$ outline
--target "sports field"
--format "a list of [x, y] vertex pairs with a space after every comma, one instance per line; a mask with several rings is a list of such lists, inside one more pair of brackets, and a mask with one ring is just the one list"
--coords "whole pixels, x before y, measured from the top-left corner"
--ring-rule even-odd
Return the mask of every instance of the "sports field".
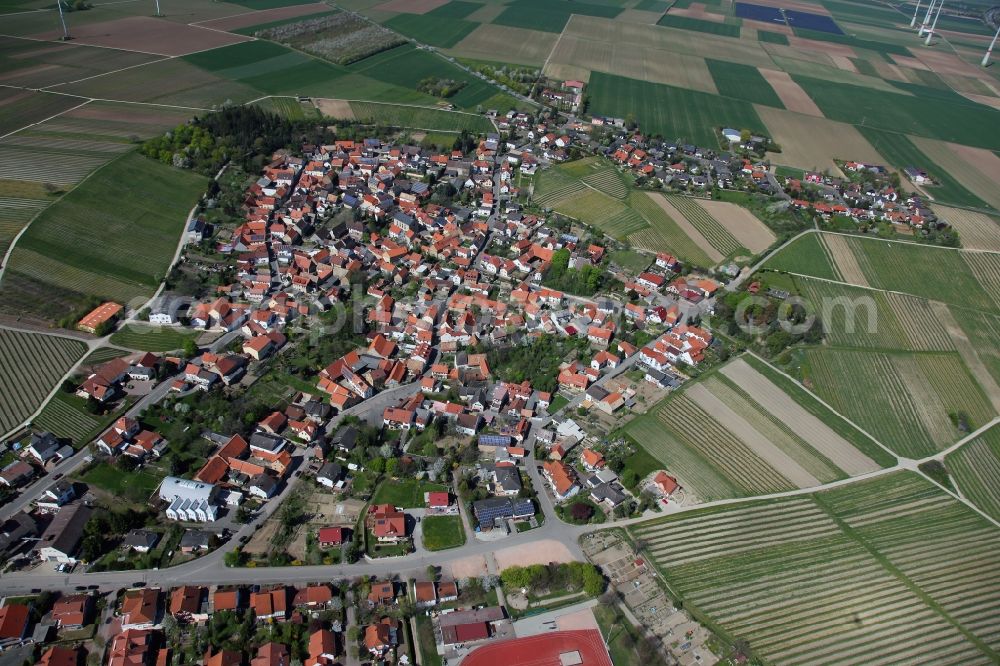
[[687, 513], [629, 527], [632, 538], [638, 539], [671, 588], [679, 593], [687, 609], [718, 626], [730, 640], [742, 638], [763, 658], [774, 664], [988, 663], [995, 659], [999, 636], [990, 609], [1000, 591], [1000, 564], [989, 553], [1000, 544], [1000, 532], [977, 514], [914, 473], [901, 472], [802, 497]]
[[189, 211], [204, 192], [208, 180], [204, 177], [160, 164], [132, 152], [126, 154], [99, 170], [82, 185], [45, 210], [24, 233], [15, 248], [0, 288], [7, 310], [56, 320], [78, 306], [82, 294], [129, 304], [132, 299], [150, 296], [169, 268]]
[[37, 333], [27, 333], [0, 328], [0, 387], [0, 433], [7, 432], [29, 417], [42, 404], [44, 399], [62, 377], [86, 351], [85, 345], [79, 341]]

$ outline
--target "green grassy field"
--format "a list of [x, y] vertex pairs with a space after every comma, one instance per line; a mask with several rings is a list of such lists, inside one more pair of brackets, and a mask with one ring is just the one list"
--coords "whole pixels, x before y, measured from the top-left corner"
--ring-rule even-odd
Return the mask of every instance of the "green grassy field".
[[450, 48], [454, 46], [480, 25], [471, 21], [466, 21], [461, 18], [427, 14], [423, 15], [415, 14], [400, 14], [384, 22], [386, 26], [421, 43], [442, 48]]
[[764, 131], [764, 125], [751, 105], [744, 102], [707, 93], [597, 72], [593, 72], [590, 80], [589, 93], [591, 101], [590, 110], [595, 114], [621, 118], [632, 116], [639, 122], [645, 132], [652, 134], [661, 134], [668, 139], [681, 139], [691, 141], [703, 146], [715, 148], [719, 143], [715, 128], [726, 127]]
[[27, 333], [0, 328], [0, 421], [0, 433], [10, 430], [26, 419], [36, 410], [62, 377], [85, 352], [86, 348], [83, 342], [37, 333]]
[[172, 327], [152, 326], [136, 324], [123, 327], [112, 335], [110, 339], [111, 344], [141, 351], [162, 352], [182, 349], [186, 340], [196, 339], [199, 334]]
[[[722, 255], [727, 256], [743, 251], [742, 247], [732, 234], [693, 199], [689, 197], [677, 195], [666, 195], [667, 200], [702, 234], [712, 247], [719, 251]], [[746, 254], [752, 254], [748, 250]]]
[[779, 97], [757, 68], [747, 65], [711, 59], [706, 59], [707, 64], [720, 95], [744, 100], [748, 102], [781, 108], [785, 108]]
[[355, 118], [361, 121], [384, 126], [421, 129], [442, 132], [459, 132], [466, 129], [476, 135], [496, 131], [489, 119], [482, 116], [436, 109], [368, 102], [352, 102], [350, 106]]
[[[911, 84], [895, 83], [902, 93], [895, 93], [803, 76], [794, 75], [793, 78], [817, 104], [827, 118], [889, 131], [911, 134], [995, 150], [1000, 148], [1000, 111], [972, 102], [953, 92]], [[901, 91], [910, 91], [914, 96], [905, 95]]]
[[421, 520], [422, 538], [423, 545], [427, 550], [436, 551], [458, 547], [465, 544], [466, 538], [461, 516], [426, 516]]
[[[190, 209], [204, 192], [207, 182], [205, 177], [163, 165], [134, 153], [129, 153], [103, 167], [84, 183], [44, 211], [21, 237], [13, 253], [0, 292], [6, 299], [17, 286], [16, 275], [26, 275], [30, 282], [44, 284], [52, 301], [33, 302], [28, 294], [20, 294], [14, 297], [24, 311], [56, 319], [67, 311], [56, 310], [79, 301], [73, 294], [87, 294], [124, 303], [136, 298], [150, 295], [168, 270]], [[62, 293], [71, 295], [63, 300]]]
[[666, 14], [657, 23], [657, 25], [705, 33], [715, 35], [735, 38], [739, 38], [740, 34], [740, 26], [724, 23]]
[[588, 224], [611, 236], [621, 239], [648, 226], [642, 217], [619, 198], [628, 192], [627, 186], [610, 165], [603, 165], [593, 158], [569, 163], [544, 170], [536, 177], [534, 199], [535, 203]]
[[81, 475], [81, 480], [114, 496], [120, 496], [134, 502], [145, 502], [156, 490], [162, 480], [160, 476], [145, 470], [138, 470], [127, 473], [123, 473], [108, 463], [99, 463]]
[[994, 426], [946, 457], [945, 461], [946, 467], [964, 496], [969, 499], [979, 508], [995, 519], [1000, 521], [1000, 426]]
[[822, 243], [822, 234], [808, 233], [798, 239], [766, 261], [765, 268], [778, 271], [784, 271], [831, 280], [840, 279]]
[[956, 663], [987, 662], [997, 660], [994, 617], [979, 610], [1000, 592], [1000, 563], [988, 553], [1000, 543], [1000, 533], [972, 511], [915, 474], [903, 472], [802, 497], [693, 512], [629, 527], [632, 538], [639, 539], [671, 589], [681, 596], [685, 608], [730, 639], [742, 638], [766, 662], [793, 665], [823, 663], [854, 664], [935, 662], [946, 657]]
[[564, 0], [514, 0], [504, 5], [505, 9], [492, 23], [497, 24], [556, 33], [561, 32], [572, 14], [613, 18], [623, 11], [621, 7], [575, 2]]
[[388, 503], [401, 508], [421, 508], [425, 506], [424, 493], [435, 491], [447, 491], [446, 485], [411, 479], [402, 480], [386, 480], [378, 488], [372, 498], [372, 504], [379, 504]]

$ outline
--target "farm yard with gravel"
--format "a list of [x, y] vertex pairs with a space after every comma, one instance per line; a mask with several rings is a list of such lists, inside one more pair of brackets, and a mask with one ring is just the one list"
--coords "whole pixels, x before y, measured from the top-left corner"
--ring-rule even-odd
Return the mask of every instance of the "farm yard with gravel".
[[[722, 629], [729, 637], [747, 640], [757, 654], [774, 664], [894, 664], [930, 660], [936, 663], [987, 663], [995, 659], [999, 637], [992, 613], [982, 611], [994, 605], [1000, 590], [1000, 563], [989, 555], [1000, 543], [1000, 533], [976, 513], [914, 473], [901, 472], [802, 497], [694, 512], [631, 526], [628, 531], [682, 599], [686, 608]], [[927, 548], [929, 538], [936, 546]]]
[[84, 354], [86, 346], [80, 341], [37, 333], [29, 333], [0, 328], [0, 433], [9, 431], [31, 415], [41, 405], [48, 394], [61, 378]]

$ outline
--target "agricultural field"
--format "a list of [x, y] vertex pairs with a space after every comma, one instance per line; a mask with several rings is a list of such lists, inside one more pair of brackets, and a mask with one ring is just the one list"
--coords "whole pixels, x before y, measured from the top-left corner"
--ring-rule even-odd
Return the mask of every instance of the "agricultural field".
[[671, 139], [685, 139], [704, 146], [717, 147], [720, 143], [714, 127], [731, 127], [763, 132], [764, 124], [753, 107], [740, 101], [700, 92], [613, 75], [595, 72], [591, 75], [589, 91], [592, 113], [619, 118], [634, 117], [647, 132], [660, 134]]
[[426, 516], [421, 521], [422, 543], [425, 549], [431, 551], [436, 551], [459, 547], [465, 543], [466, 537], [461, 516]]
[[86, 409], [84, 400], [76, 396], [60, 392], [52, 397], [45, 405], [33, 423], [35, 427], [49, 431], [61, 438], [66, 438], [72, 441], [74, 445], [81, 445], [96, 437], [107, 419], [90, 414]]
[[[514, 64], [539, 67], [543, 65], [558, 40], [558, 35], [553, 33], [493, 24], [481, 24], [453, 47], [445, 50], [448, 55], [475, 60], [490, 60], [496, 58], [498, 53], [502, 52], [504, 61]], [[502, 7], [498, 5], [484, 5], [488, 7]]]
[[982, 510], [996, 520], [1000, 520], [1000, 426], [994, 426], [945, 457], [945, 465], [962, 494]]
[[774, 89], [757, 68], [749, 65], [709, 59], [707, 63], [719, 94], [725, 96], [743, 100], [752, 103], [781, 108], [785, 108], [781, 99]]
[[879, 153], [885, 156], [888, 165], [901, 170], [906, 167], [913, 166], [924, 169], [935, 182], [935, 185], [923, 185], [922, 189], [937, 201], [963, 206], [985, 208], [989, 205], [966, 188], [959, 180], [952, 176], [951, 171], [938, 165], [916, 145], [916, 141], [902, 134], [864, 127], [859, 129]]
[[694, 199], [689, 197], [673, 195], [666, 195], [665, 198], [679, 215], [698, 231], [701, 236], [723, 257], [738, 253], [744, 249], [728, 230]]
[[914, 458], [932, 455], [956, 441], [964, 433], [957, 428], [961, 418], [971, 429], [984, 425], [997, 414], [957, 353], [936, 353], [906, 354], [823, 347], [805, 350], [802, 372], [804, 383], [834, 408], [899, 455]]
[[885, 451], [850, 427], [800, 387], [792, 394], [777, 383], [779, 375], [767, 365], [740, 358], [666, 399], [651, 412], [628, 423], [625, 432], [680, 480], [685, 489], [703, 501], [816, 486], [850, 476], [874, 471], [892, 460]]
[[930, 351], [954, 351], [954, 344], [927, 301], [909, 295], [883, 292], [803, 278], [796, 278], [795, 285], [820, 318], [828, 343], [836, 346], [891, 350]]
[[537, 204], [595, 227], [603, 233], [621, 239], [648, 226], [646, 220], [619, 198], [627, 194], [627, 186], [613, 168], [593, 169], [594, 159], [584, 163], [574, 162], [542, 171], [536, 179], [533, 200]]
[[745, 639], [756, 654], [774, 664], [988, 663], [996, 659], [997, 635], [993, 614], [984, 611], [1000, 592], [1000, 564], [988, 554], [1000, 544], [1000, 533], [984, 519], [915, 473], [900, 472], [801, 497], [692, 512], [632, 526], [628, 529], [683, 601], [686, 608], [731, 639]]
[[573, 14], [609, 18], [613, 18], [623, 11], [620, 7], [606, 5], [572, 2], [565, 0], [513, 0], [504, 5], [504, 11], [492, 21], [496, 24], [557, 33], [562, 31]]
[[990, 296], [995, 292], [983, 285], [995, 285], [1000, 277], [1000, 254], [969, 252], [904, 242], [822, 233], [816, 240], [806, 236], [787, 247], [765, 263], [767, 268], [792, 272], [814, 277], [838, 280], [882, 290], [895, 291], [958, 306], [996, 312], [999, 306]]
[[655, 252], [669, 252], [686, 261], [702, 266], [711, 266], [715, 260], [704, 251], [705, 244], [701, 244], [690, 235], [690, 229], [682, 228], [666, 209], [662, 195], [638, 191], [634, 191], [629, 195], [628, 204], [646, 219], [650, 226], [646, 229], [631, 234], [626, 238], [633, 246]]
[[[86, 46], [73, 42], [52, 43], [9, 39], [0, 41], [0, 51], [5, 56], [0, 73], [0, 84], [36, 88], [58, 85], [88, 77], [97, 76], [126, 67], [133, 67], [156, 60], [157, 56], [140, 53]], [[69, 108], [85, 101], [59, 95], [4, 89], [0, 95], [0, 115], [3, 119], [2, 128], [9, 122], [17, 126], [18, 118], [27, 118], [29, 122], [36, 122], [51, 116], [61, 108]]]
[[899, 93], [881, 91], [804, 76], [793, 76], [795, 80], [813, 99], [827, 118], [858, 125], [864, 121], [865, 126], [891, 131], [904, 130], [908, 134], [994, 150], [1000, 149], [1000, 111], [975, 103], [955, 93], [950, 93], [913, 84], [898, 83]]
[[390, 30], [372, 23], [352, 13], [342, 12], [316, 16], [259, 29], [255, 32], [256, 36], [288, 45], [341, 65], [348, 64], [403, 43], [404, 39]]
[[822, 118], [765, 106], [756, 106], [756, 110], [766, 127], [768, 136], [781, 146], [782, 152], [769, 154], [772, 162], [806, 170], [829, 171], [836, 175], [839, 171], [834, 162], [835, 158], [846, 161], [852, 160], [882, 164], [887, 162], [857, 129], [847, 124]]
[[[385, 25], [400, 33], [421, 43], [443, 48], [451, 48], [460, 42], [478, 27], [477, 23], [460, 18], [444, 17], [435, 13], [439, 10], [433, 10], [426, 14], [401, 14], [386, 21]], [[449, 6], [445, 5], [440, 10]]]
[[182, 349], [186, 341], [196, 339], [199, 335], [183, 329], [163, 326], [132, 324], [124, 326], [110, 337], [110, 343], [118, 346], [141, 351], [162, 352]]
[[952, 226], [958, 233], [963, 248], [1000, 252], [1000, 218], [962, 209], [935, 205], [934, 209], [936, 214], [943, 220]]
[[0, 403], [0, 434], [9, 431], [28, 418], [38, 409], [63, 376], [85, 354], [86, 346], [80, 341], [37, 333], [29, 333], [0, 328]]
[[[960, 187], [966, 188], [973, 194], [972, 199], [979, 198], [995, 209], [1000, 210], [1000, 156], [988, 150], [917, 137], [911, 137], [912, 143], [947, 175], [948, 180], [957, 181]], [[935, 193], [937, 188], [931, 188], [931, 193]]]
[[740, 36], [740, 26], [713, 21], [674, 15], [675, 14], [666, 14], [658, 21], [658, 25], [699, 32], [726, 37], [737, 38]]
[[[168, 270], [189, 210], [203, 194], [207, 183], [204, 177], [160, 164], [132, 152], [122, 156], [97, 172], [82, 185], [45, 210], [21, 237], [11, 256], [0, 290], [7, 310], [48, 319], [57, 319], [78, 307], [84, 294], [126, 303], [136, 298], [149, 296]], [[94, 221], [100, 221], [102, 242], [94, 242]]]
[[458, 132], [465, 130], [475, 133], [483, 133], [495, 131], [493, 124], [486, 118], [479, 115], [422, 107], [370, 102], [350, 102], [349, 107], [354, 119], [383, 126], [410, 128], [441, 132]]

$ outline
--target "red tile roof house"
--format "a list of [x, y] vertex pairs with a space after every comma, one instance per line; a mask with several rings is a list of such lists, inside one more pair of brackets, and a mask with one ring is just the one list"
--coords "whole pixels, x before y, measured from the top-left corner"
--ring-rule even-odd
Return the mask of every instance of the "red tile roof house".
[[425, 503], [428, 509], [447, 509], [451, 506], [450, 494], [446, 491], [435, 491], [431, 492], [425, 493]]
[[670, 476], [663, 471], [659, 471], [653, 478], [653, 483], [662, 495], [669, 496], [679, 488], [676, 478]]
[[339, 547], [344, 543], [346, 530], [342, 527], [325, 527], [318, 531], [317, 539], [318, 543], [321, 548]]
[[406, 527], [406, 515], [388, 503], [380, 505], [373, 505], [369, 510], [367, 521], [374, 537], [381, 543], [395, 543], [408, 539]]
[[377, 623], [367, 626], [365, 630], [365, 645], [372, 655], [381, 657], [391, 650], [399, 644], [398, 635], [399, 624], [395, 618], [385, 617]]
[[368, 602], [370, 606], [383, 605], [394, 603], [395, 599], [395, 586], [393, 582], [389, 581], [381, 581], [373, 583], [368, 597]]
[[30, 610], [27, 606], [19, 604], [12, 604], [0, 608], [0, 645], [9, 644], [19, 642], [26, 637], [28, 627]]

